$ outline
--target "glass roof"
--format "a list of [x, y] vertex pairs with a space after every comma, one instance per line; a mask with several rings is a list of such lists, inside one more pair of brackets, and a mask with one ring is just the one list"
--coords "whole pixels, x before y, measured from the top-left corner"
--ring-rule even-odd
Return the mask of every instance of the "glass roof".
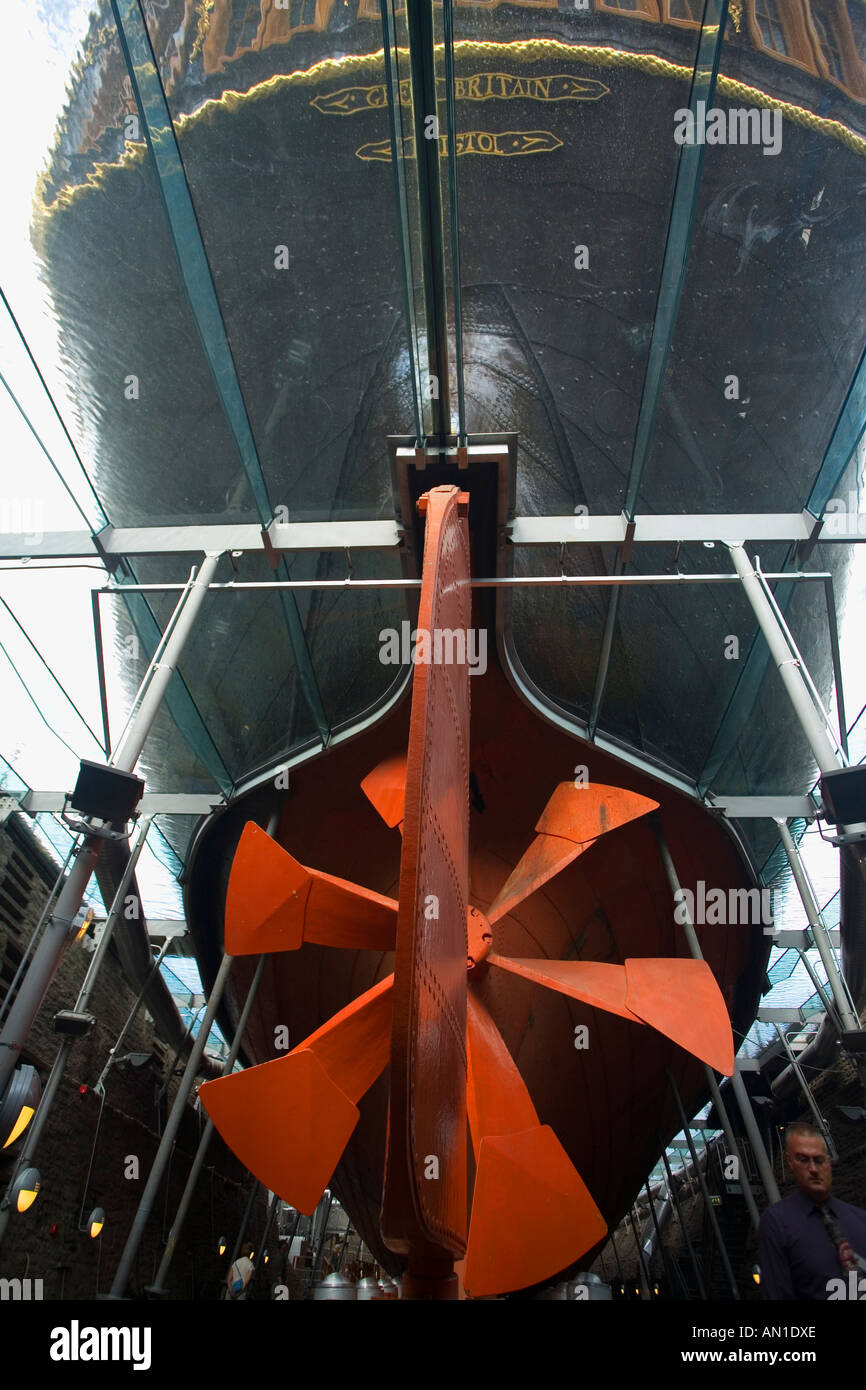
[[[836, 517], [838, 533], [810, 548], [801, 529], [758, 543], [745, 521], [743, 538], [766, 572], [832, 575], [851, 758], [864, 757], [866, 570], [853, 541], [866, 538], [864, 171], [866, 167], [866, 3], [847, 0], [838, 69], [799, 28], [762, 26], [754, 1], [703, 6], [605, 0], [463, 0], [446, 6], [322, 0], [160, 0], [8, 0], [4, 22], [17, 80], [0, 93], [8, 150], [0, 250], [0, 498], [4, 538], [0, 648], [5, 717], [0, 782], [14, 793], [71, 786], [79, 756], [101, 758], [121, 730], [179, 591], [133, 587], [184, 584], [202, 549], [173, 543], [167, 528], [327, 523], [403, 522], [386, 441], [392, 435], [444, 449], [482, 435], [515, 434], [514, 518], [560, 518], [556, 543], [500, 545], [502, 569], [516, 576], [729, 576], [727, 548], [700, 540], [691, 516]], [[505, 659], [542, 709], [701, 797], [806, 793], [816, 771], [739, 583], [703, 582], [502, 590]], [[405, 553], [334, 545], [278, 552], [239, 539], [216, 578], [266, 587], [211, 591], [141, 759], [149, 790], [224, 797], [382, 714], [406, 682], [379, 661], [379, 632], [412, 614], [412, 592], [400, 588], [269, 589], [268, 581], [393, 580], [404, 574]], [[837, 718], [825, 583], [773, 583], [822, 698]], [[172, 813], [145, 854], [160, 902], [178, 902], [171, 879], [188, 846], [192, 818]], [[622, 544], [582, 538], [580, 520], [665, 518], [682, 517], [681, 538]], [[94, 531], [147, 527], [149, 546], [121, 545], [109, 581]], [[741, 828], [758, 869], [776, 845], [773, 823], [745, 820]], [[41, 560], [40, 545], [61, 532], [81, 539]], [[94, 637], [91, 591], [111, 587], [97, 599], [101, 633]]]

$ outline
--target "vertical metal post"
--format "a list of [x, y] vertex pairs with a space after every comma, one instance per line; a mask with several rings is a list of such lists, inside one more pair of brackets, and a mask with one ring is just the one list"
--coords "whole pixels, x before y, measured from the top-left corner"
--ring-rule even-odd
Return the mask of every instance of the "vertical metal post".
[[[708, 1064], [704, 1063], [705, 1077], [731, 1154], [736, 1157], [741, 1177], [742, 1190], [753, 1226], [757, 1231], [760, 1218], [746, 1170], [713, 1070]], [[654, 818], [654, 828], [665, 872], [674, 897], [684, 918], [683, 927], [692, 957], [696, 959], [704, 959], [699, 942], [667, 843], [659, 819]]]
[[[0, 1243], [3, 1238], [8, 1224], [12, 1193], [17, 1174], [31, 1164], [40, 1138], [51, 1111], [65, 1068], [68, 1056], [75, 1039], [65, 1036], [61, 1042], [34, 1116], [28, 1129], [25, 1144], [14, 1166], [7, 1189], [0, 1204]], [[125, 900], [126, 892], [134, 873], [153, 820], [147, 816], [141, 822], [136, 840], [115, 895], [99, 941], [91, 959], [75, 1003], [75, 1013], [85, 1011]]]
[[329, 1190], [327, 1197], [317, 1248], [314, 1255], [311, 1271], [311, 1286], [315, 1281], [317, 1268], [321, 1273], [321, 1264], [328, 1223], [333, 1197]]
[[788, 1057], [792, 1069], [804, 1094], [805, 1099], [814, 1119], [816, 1126], [823, 1136], [831, 1159], [835, 1161], [839, 1156], [831, 1133], [817, 1105], [810, 1089], [804, 1077], [799, 1061], [794, 1054], [791, 1048], [786, 1035], [777, 1022], [776, 1031]]
[[822, 960], [839, 1017], [845, 1030], [859, 1030], [861, 1025], [858, 1015], [852, 1004], [848, 990], [837, 964], [816, 897], [802, 858], [785, 819], [776, 816], [775, 820], [783, 846], [810, 925], [814, 941]]
[[267, 1213], [266, 1220], [260, 1243], [254, 1250], [254, 1268], [249, 1282], [251, 1286], [255, 1280], [259, 1270], [262, 1266], [272, 1224], [281, 1199], [276, 1193], [272, 1193]]
[[123, 1297], [135, 1257], [157, 1193], [173, 1143], [182, 1119], [187, 1098], [191, 1090], [234, 958], [224, 954], [209, 998], [205, 1016], [193, 1046], [169, 1116], [112, 1285], [110, 1297], [119, 1299]]
[[172, 938], [166, 937], [158, 953], [123, 1026], [113, 1046], [110, 1050], [108, 1058], [102, 1071], [93, 1088], [97, 1094], [104, 1094], [105, 1081], [109, 1071], [116, 1058], [120, 1048], [153, 979], [157, 973], [168, 950]]
[[254, 1178], [251, 1187], [231, 1256], [230, 1265], [234, 1264], [239, 1257], [247, 1227], [257, 1193], [260, 1185], [258, 1180]]
[[707, 1297], [706, 1288], [698, 1259], [688, 1231], [687, 1224], [683, 1217], [682, 1211], [671, 1171], [666, 1149], [662, 1147], [661, 1154], [666, 1174], [669, 1190], [680, 1225], [697, 1283], [700, 1299], [705, 1301]]
[[699, 1163], [681, 1098], [672, 1072], [668, 1069], [667, 1074], [691, 1156], [693, 1166], [699, 1182], [706, 1210], [718, 1247], [723, 1266], [735, 1301], [741, 1298], [715, 1211], [711, 1200], [704, 1173]]
[[779, 1190], [763, 1139], [758, 1128], [741, 1073], [736, 1070], [731, 1078], [731, 1083], [746, 1133], [751, 1143], [763, 1185], [769, 1202], [773, 1204], [780, 1200]]
[[[673, 1292], [674, 1282], [669, 1262], [668, 1254], [663, 1242], [660, 1222], [656, 1213], [654, 1198], [648, 1181], [645, 1186], [656, 1239], [656, 1246], [660, 1253], [667, 1281], [671, 1292]], [[669, 1210], [672, 1204], [669, 1198], [668, 1203], [662, 1203], [662, 1217], [665, 1217], [665, 1206], [667, 1205]]]
[[[209, 1117], [202, 1133], [192, 1167], [171, 1228], [154, 1284], [148, 1291], [157, 1294], [165, 1292], [163, 1282], [171, 1264], [214, 1129], [214, 1123]], [[259, 959], [237, 1026], [230, 1051], [222, 1069], [221, 1076], [229, 1075], [237, 1059], [246, 1026], [257, 992], [264, 968], [266, 958], [262, 955]]]
[[641, 1287], [642, 1298], [649, 1300], [651, 1296], [650, 1280], [643, 1249], [641, 1245], [639, 1226], [635, 1219], [634, 1208], [629, 1211], [629, 1217], [634, 1237]]
[[[4, 1092], [29, 1033], [69, 941], [71, 928], [102, 850], [105, 837], [88, 833], [79, 850], [0, 1035], [0, 1096]], [[208, 554], [189, 589], [182, 594], [176, 623], [151, 681], [116, 755], [111, 760], [113, 766], [128, 773], [134, 769], [193, 625], [206, 595], [220, 558], [220, 554]]]

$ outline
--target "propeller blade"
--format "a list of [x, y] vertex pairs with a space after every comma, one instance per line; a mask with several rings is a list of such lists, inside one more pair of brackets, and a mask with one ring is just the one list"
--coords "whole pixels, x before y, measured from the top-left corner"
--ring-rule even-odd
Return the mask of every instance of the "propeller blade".
[[730, 1075], [734, 1064], [733, 1039], [726, 1006], [708, 964], [700, 960], [667, 958], [627, 959], [624, 966], [602, 963], [506, 958], [491, 952], [486, 963], [630, 1020], [651, 1026], [725, 1075]]
[[362, 790], [386, 824], [391, 828], [403, 826], [407, 759], [405, 753], [384, 760], [366, 776], [360, 784]]
[[562, 782], [555, 788], [535, 828], [538, 832], [559, 836], [583, 845], [658, 808], [658, 802], [623, 788], [595, 783], [575, 786], [573, 782]]
[[570, 781], [558, 785], [549, 799], [535, 828], [538, 834], [513, 870], [488, 912], [488, 920], [493, 924], [506, 915], [534, 891], [552, 878], [587, 849], [602, 835], [644, 815], [658, 807], [657, 802], [622, 788], [593, 783], [576, 786]]
[[645, 1022], [724, 1075], [732, 1075], [734, 1068], [734, 1050], [731, 1026], [724, 999], [708, 964], [704, 960], [650, 958], [625, 960], [626, 1007]]
[[225, 949], [231, 956], [297, 950], [305, 942], [352, 949], [394, 950], [396, 935], [397, 902], [363, 887], [304, 866], [252, 821], [245, 826], [232, 865], [225, 905]]
[[267, 1187], [306, 1215], [312, 1214], [339, 1161], [360, 1115], [356, 1103], [387, 1065], [390, 1043], [392, 975], [349, 1005], [285, 1057], [202, 1084], [198, 1094], [216, 1128], [243, 1165]]
[[521, 902], [568, 865], [592, 844], [577, 844], [566, 838], [548, 834], [538, 834], [514, 868], [486, 914], [489, 922], [494, 924], [510, 912]]
[[541, 1126], [526, 1087], [489, 1013], [470, 990], [467, 999], [468, 1110], [476, 1161], [476, 1176], [464, 1273], [466, 1291], [476, 1297], [501, 1293], [542, 1281], [569, 1265], [604, 1236], [608, 1226], [550, 1126]]
[[487, 959], [488, 965], [495, 966], [586, 1003], [638, 1023], [643, 1021], [626, 1006], [627, 981], [625, 968], [620, 965], [586, 961], [569, 962], [543, 959], [517, 959], [507, 958], [491, 953]]

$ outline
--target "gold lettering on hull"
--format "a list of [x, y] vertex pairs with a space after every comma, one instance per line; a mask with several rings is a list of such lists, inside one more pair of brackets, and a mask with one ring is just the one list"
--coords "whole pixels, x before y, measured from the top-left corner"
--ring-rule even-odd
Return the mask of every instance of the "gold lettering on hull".
[[[546, 102], [561, 101], [596, 101], [609, 93], [609, 88], [598, 80], [563, 74], [547, 76], [520, 76], [504, 73], [486, 72], [455, 79], [455, 95], [457, 100], [479, 101], [520, 99]], [[350, 87], [315, 96], [310, 104], [325, 114], [345, 116], [372, 109], [381, 109], [387, 106], [387, 88], [383, 84], [366, 87]], [[407, 78], [399, 84], [400, 103], [405, 107], [411, 105], [411, 87]], [[444, 80], [436, 84], [444, 90]]]
[[[465, 131], [457, 134], [457, 156], [472, 154], [505, 157], [550, 152], [562, 146], [563, 142], [549, 131], [510, 131], [495, 133], [480, 131]], [[355, 156], [362, 160], [391, 162], [391, 144], [389, 139], [360, 146]], [[416, 155], [415, 141], [407, 138], [402, 147], [404, 158], [414, 159]], [[443, 134], [438, 141], [439, 153], [447, 155], [447, 139]]]

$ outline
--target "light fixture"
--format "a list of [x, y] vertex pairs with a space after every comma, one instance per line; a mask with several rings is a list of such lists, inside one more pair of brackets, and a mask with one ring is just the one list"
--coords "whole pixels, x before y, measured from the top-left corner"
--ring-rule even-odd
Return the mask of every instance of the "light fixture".
[[77, 932], [75, 939], [76, 943], [80, 942], [86, 934], [94, 918], [94, 910], [90, 906]]
[[263, 1261], [266, 1266], [269, 1261], [269, 1252], [266, 1250], [264, 1253]]
[[21, 1213], [27, 1210], [35, 1200], [41, 1185], [41, 1179], [39, 1171], [34, 1167], [28, 1167], [21, 1172], [15, 1182], [13, 1189], [13, 1195], [17, 1211]]
[[0, 1107], [0, 1133], [3, 1137], [3, 1149], [12, 1144], [26, 1128], [34, 1114], [41, 1096], [41, 1085], [35, 1067], [23, 1063], [13, 1074]]
[[101, 1207], [97, 1207], [91, 1213], [88, 1222], [89, 1237], [94, 1238], [98, 1237], [103, 1227], [105, 1220], [105, 1210]]
[[227, 1247], [227, 1240], [225, 1236], [220, 1236], [218, 1244], [218, 1252], [221, 1257], [225, 1254]]
[[757, 1285], [760, 1285], [761, 1277], [760, 1266], [756, 1264], [752, 1269], [752, 1278]]

